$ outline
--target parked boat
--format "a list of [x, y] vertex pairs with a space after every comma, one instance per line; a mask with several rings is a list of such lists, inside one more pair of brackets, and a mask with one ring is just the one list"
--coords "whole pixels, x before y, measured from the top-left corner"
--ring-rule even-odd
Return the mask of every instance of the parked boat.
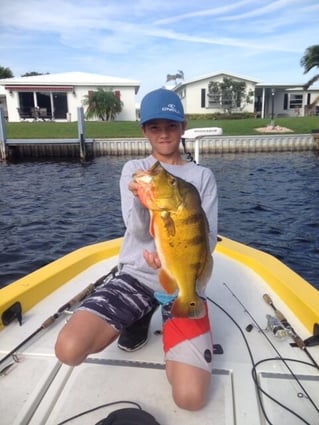
[[161, 316], [158, 310], [152, 318], [148, 344], [138, 351], [130, 353], [119, 350], [116, 342], [100, 353], [91, 356], [81, 365], [73, 368], [61, 364], [54, 355], [54, 345], [57, 334], [68, 316], [80, 301], [114, 273], [122, 239], [117, 239], [81, 248], [9, 285], [0, 290], [0, 383], [1, 387], [0, 408], [1, 425], [84, 424], [95, 424], [113, 412], [123, 408], [142, 409], [152, 415], [160, 425], [212, 425], [276, 425], [319, 424], [319, 292], [307, 282], [272, 256], [226, 238], [221, 237], [214, 254], [214, 272], [207, 289], [209, 310], [214, 336], [214, 366], [208, 403], [202, 410], [191, 412], [180, 409], [174, 404], [165, 374], [160, 334]]

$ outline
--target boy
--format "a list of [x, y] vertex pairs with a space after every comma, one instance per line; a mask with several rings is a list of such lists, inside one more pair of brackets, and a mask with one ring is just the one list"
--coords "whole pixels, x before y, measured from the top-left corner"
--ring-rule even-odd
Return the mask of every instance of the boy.
[[[211, 251], [215, 247], [217, 236], [217, 192], [215, 178], [210, 170], [183, 159], [180, 152], [180, 141], [186, 127], [184, 112], [180, 99], [174, 92], [164, 89], [159, 89], [151, 92], [143, 98], [140, 111], [140, 121], [143, 134], [150, 142], [152, 149], [151, 155], [143, 159], [130, 160], [123, 167], [120, 182], [122, 213], [126, 229], [119, 259], [119, 275], [86, 299], [60, 332], [56, 344], [56, 355], [63, 362], [72, 366], [80, 364], [90, 354], [103, 350], [120, 335], [119, 342], [120, 348], [129, 350], [139, 348], [146, 342], [148, 327], [151, 316], [158, 304], [154, 297], [154, 291], [163, 291], [158, 281], [157, 274], [161, 265], [155, 249], [154, 242], [149, 233], [149, 212], [140, 202], [137, 196], [137, 186], [131, 176], [139, 169], [148, 169], [159, 160], [169, 173], [192, 183], [198, 190], [209, 224], [209, 238]], [[208, 314], [202, 319], [174, 318], [170, 316], [170, 302], [162, 306], [163, 320], [163, 338], [167, 376], [172, 388], [173, 399], [179, 407], [190, 410], [200, 409], [206, 402], [211, 376], [213, 347]]]

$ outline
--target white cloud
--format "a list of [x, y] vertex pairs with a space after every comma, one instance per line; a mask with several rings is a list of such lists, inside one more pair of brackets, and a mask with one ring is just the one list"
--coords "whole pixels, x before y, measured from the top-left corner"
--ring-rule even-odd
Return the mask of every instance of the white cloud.
[[221, 15], [226, 14], [243, 6], [251, 4], [255, 4], [255, 0], [243, 0], [233, 3], [227, 5], [223, 4], [222, 6], [216, 6], [213, 8], [193, 11], [175, 16], [171, 16], [163, 19], [160, 19], [154, 22], [156, 24], [166, 24], [199, 17], [206, 17], [217, 16]]
[[319, 19], [319, 6], [317, 0], [258, 0], [215, 0], [213, 9], [211, 0], [164, 2], [160, 0], [120, 0], [90, 0], [27, 0], [1, 0], [0, 37], [1, 66], [9, 67], [15, 75], [30, 71], [47, 72], [83, 71], [136, 79], [142, 82], [141, 93], [144, 89], [164, 85], [166, 74], [182, 69], [187, 78], [222, 70], [266, 81], [271, 79], [280, 80], [285, 75], [289, 81], [302, 82], [305, 78], [299, 63], [304, 51], [308, 46], [318, 43], [315, 30]]

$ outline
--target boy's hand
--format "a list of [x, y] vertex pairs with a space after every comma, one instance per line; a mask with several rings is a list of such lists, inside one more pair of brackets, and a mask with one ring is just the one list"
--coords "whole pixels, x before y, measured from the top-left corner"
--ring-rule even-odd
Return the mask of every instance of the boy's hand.
[[155, 252], [150, 252], [146, 250], [143, 251], [143, 256], [146, 262], [151, 268], [156, 269], [160, 268], [161, 267], [161, 263], [158, 254]]
[[128, 188], [132, 193], [134, 196], [138, 196], [138, 184], [133, 180], [132, 179], [129, 183]]
[[134, 173], [133, 178], [129, 183], [128, 188], [133, 194], [134, 196], [138, 196], [138, 190], [137, 192], [138, 184], [134, 178], [134, 176], [140, 172], [142, 172], [145, 170], [139, 169]]

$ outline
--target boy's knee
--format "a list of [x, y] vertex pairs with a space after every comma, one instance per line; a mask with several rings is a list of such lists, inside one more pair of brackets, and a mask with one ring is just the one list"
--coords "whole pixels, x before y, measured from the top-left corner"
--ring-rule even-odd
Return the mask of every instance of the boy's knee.
[[183, 409], [193, 411], [199, 410], [205, 406], [206, 402], [206, 395], [201, 391], [195, 391], [189, 388], [181, 389], [177, 390], [173, 391], [173, 399], [177, 406]]
[[72, 366], [76, 366], [80, 364], [85, 358], [84, 354], [79, 353], [76, 347], [77, 346], [71, 338], [64, 338], [63, 336], [59, 335], [56, 342], [55, 347], [55, 354], [59, 361], [67, 365]]

